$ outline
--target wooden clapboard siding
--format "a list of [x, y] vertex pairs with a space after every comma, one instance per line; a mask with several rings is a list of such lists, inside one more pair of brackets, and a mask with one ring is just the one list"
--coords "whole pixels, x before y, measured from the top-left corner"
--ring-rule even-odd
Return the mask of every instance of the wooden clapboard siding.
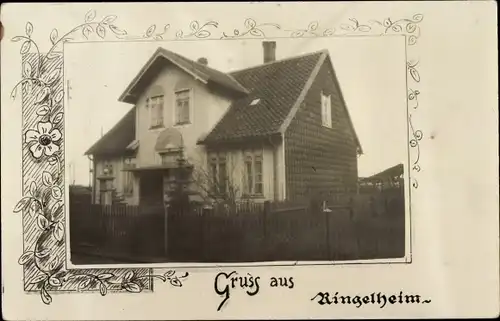
[[[337, 188], [356, 188], [357, 180], [357, 144], [354, 133], [349, 122], [349, 117], [343, 105], [343, 100], [336, 84], [334, 73], [328, 56], [318, 74], [285, 134], [286, 193], [288, 199], [321, 194], [328, 194]], [[332, 128], [322, 127], [321, 108], [321, 91], [331, 96], [332, 114]]]

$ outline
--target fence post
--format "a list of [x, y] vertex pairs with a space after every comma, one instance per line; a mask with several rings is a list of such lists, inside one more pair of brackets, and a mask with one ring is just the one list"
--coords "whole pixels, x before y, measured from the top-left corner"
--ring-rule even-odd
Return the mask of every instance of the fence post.
[[263, 244], [262, 248], [264, 249], [263, 254], [264, 252], [264, 260], [267, 260], [268, 256], [270, 255], [268, 245], [268, 233], [267, 228], [268, 218], [271, 211], [271, 205], [270, 201], [266, 201], [264, 202], [263, 213], [262, 221], [263, 231]]
[[168, 244], [168, 228], [169, 206], [170, 205], [166, 204], [163, 206], [164, 210], [164, 229], [163, 227], [164, 241], [163, 252], [164, 256], [168, 258], [169, 257]]

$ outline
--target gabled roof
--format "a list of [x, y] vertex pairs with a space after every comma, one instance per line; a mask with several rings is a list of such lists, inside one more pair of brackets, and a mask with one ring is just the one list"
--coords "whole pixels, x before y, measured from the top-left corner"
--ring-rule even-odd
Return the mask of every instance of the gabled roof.
[[361, 146], [348, 111], [332, 64], [327, 50], [322, 50], [317, 52], [285, 59], [233, 72], [230, 74], [251, 93], [246, 96], [233, 102], [228, 111], [214, 128], [200, 143], [206, 144], [235, 141], [245, 139], [263, 137], [284, 132], [292, 120], [320, 70], [324, 62], [328, 63], [334, 75], [333, 80], [337, 88], [360, 153], [362, 153]]
[[134, 104], [137, 100], [142, 91], [149, 83], [161, 70], [165, 66], [169, 64], [173, 64], [190, 74], [196, 79], [205, 84], [215, 84], [235, 93], [240, 94], [247, 94], [248, 90], [240, 84], [230, 75], [219, 71], [189, 59], [163, 48], [158, 48], [151, 58], [147, 62], [121, 95], [118, 101]]
[[91, 147], [85, 152], [85, 155], [122, 155], [131, 151], [127, 147], [135, 140], [135, 106], [111, 129], [103, 136]]

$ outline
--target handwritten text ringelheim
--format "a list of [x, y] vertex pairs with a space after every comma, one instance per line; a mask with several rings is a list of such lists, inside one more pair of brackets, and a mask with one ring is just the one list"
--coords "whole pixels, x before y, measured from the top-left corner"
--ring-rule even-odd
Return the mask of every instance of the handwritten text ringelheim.
[[318, 292], [310, 301], [315, 301], [320, 305], [336, 305], [340, 304], [345, 305], [353, 305], [358, 308], [364, 305], [379, 305], [380, 309], [389, 305], [404, 304], [427, 304], [432, 301], [429, 299], [422, 299], [421, 295], [413, 294], [404, 294], [402, 290], [398, 294], [391, 294], [389, 295], [381, 293], [372, 293], [364, 295], [341, 295], [337, 292], [331, 294], [328, 292]]

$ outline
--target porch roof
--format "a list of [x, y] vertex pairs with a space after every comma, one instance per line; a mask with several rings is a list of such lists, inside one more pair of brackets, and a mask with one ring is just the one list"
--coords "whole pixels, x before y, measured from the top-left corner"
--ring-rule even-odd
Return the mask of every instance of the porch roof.
[[[139, 172], [152, 171], [160, 171], [174, 169], [179, 168], [179, 165], [176, 163], [167, 163], [165, 164], [136, 167], [123, 169], [123, 171]], [[189, 164], [183, 165], [188, 168], [192, 168], [193, 166]]]

